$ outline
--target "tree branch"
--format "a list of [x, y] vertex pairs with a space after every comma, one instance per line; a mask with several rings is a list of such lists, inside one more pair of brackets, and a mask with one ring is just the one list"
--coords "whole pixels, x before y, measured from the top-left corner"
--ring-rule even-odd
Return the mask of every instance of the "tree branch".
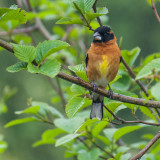
[[160, 24], [160, 18], [158, 14], [157, 10], [155, 6], [154, 0], [151, 0], [152, 6], [152, 8], [157, 19]]
[[6, 32], [7, 31], [0, 32], [0, 36], [5, 36], [10, 34], [10, 33], [14, 34], [25, 33], [31, 32], [39, 27], [36, 25], [33, 26], [25, 28], [21, 28], [13, 30], [14, 31]]
[[160, 130], [155, 137], [142, 149], [139, 153], [130, 159], [131, 160], [136, 160], [142, 157], [150, 148], [160, 137]]
[[[103, 89], [99, 88], [100, 87], [95, 88], [89, 83], [84, 81], [78, 77], [71, 76], [66, 74], [62, 72], [59, 72], [57, 76], [58, 77], [68, 81], [72, 83], [74, 83], [81, 86], [86, 88], [99, 94], [105, 97], [109, 98], [110, 96], [109, 92]], [[119, 101], [133, 104], [140, 105], [153, 108], [160, 108], [160, 102], [158, 101], [146, 100], [144, 99], [131, 97], [118, 94], [113, 94], [113, 100], [115, 100]], [[0, 40], [0, 46], [1, 46], [11, 52], [14, 53], [13, 48], [10, 44], [2, 40]]]

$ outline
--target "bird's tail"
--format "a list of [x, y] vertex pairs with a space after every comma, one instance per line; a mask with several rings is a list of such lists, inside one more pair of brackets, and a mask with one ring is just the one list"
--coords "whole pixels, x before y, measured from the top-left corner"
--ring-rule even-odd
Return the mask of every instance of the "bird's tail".
[[90, 119], [96, 118], [100, 120], [102, 120], [103, 116], [103, 101], [104, 97], [96, 93], [93, 93], [92, 108], [91, 107]]

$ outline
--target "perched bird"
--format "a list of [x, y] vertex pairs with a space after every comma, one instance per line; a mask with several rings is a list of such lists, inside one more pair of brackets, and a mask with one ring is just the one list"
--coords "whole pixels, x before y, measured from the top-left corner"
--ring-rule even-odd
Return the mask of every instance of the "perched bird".
[[[117, 44], [117, 40], [114, 34], [110, 28], [106, 26], [101, 26], [94, 31], [93, 40], [93, 41], [87, 53], [85, 63], [86, 61], [86, 68], [87, 76], [89, 80], [93, 85], [95, 87], [100, 87], [104, 89], [108, 86], [109, 86], [110, 97], [112, 97], [113, 93], [109, 85], [109, 82], [114, 80], [117, 74], [119, 66], [121, 54], [121, 52]], [[90, 116], [91, 119], [96, 118], [100, 120], [102, 120], [103, 116], [103, 96], [93, 92], [92, 103], [92, 107], [91, 111]]]

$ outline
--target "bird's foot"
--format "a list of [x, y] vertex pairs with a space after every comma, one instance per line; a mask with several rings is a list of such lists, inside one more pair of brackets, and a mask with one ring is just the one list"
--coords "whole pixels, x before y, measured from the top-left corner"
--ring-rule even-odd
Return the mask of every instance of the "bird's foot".
[[97, 88], [98, 88], [96, 84], [94, 82], [90, 83], [92, 84], [94, 91], [93, 89], [93, 93], [96, 89]]
[[108, 91], [110, 95], [110, 97], [108, 98], [113, 99], [113, 92], [109, 84], [108, 83], [109, 90]]

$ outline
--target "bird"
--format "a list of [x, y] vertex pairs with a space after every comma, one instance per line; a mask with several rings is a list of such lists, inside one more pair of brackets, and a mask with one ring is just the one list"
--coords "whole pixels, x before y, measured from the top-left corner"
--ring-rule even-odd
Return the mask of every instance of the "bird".
[[[118, 46], [116, 37], [110, 27], [106, 26], [102, 26], [97, 28], [94, 32], [93, 37], [93, 42], [92, 42], [85, 59], [86, 67], [86, 73], [89, 81], [93, 86], [95, 90], [95, 87], [99, 87], [106, 90], [107, 84], [109, 87], [110, 98], [112, 99], [113, 95], [113, 92], [109, 84], [109, 82], [113, 81], [116, 76], [118, 72], [120, 62], [121, 52], [119, 46]], [[102, 120], [103, 116], [103, 101], [104, 97], [103, 96], [98, 94], [93, 91], [92, 100], [92, 104], [91, 108], [90, 119], [98, 118], [96, 119], [101, 120]]]

